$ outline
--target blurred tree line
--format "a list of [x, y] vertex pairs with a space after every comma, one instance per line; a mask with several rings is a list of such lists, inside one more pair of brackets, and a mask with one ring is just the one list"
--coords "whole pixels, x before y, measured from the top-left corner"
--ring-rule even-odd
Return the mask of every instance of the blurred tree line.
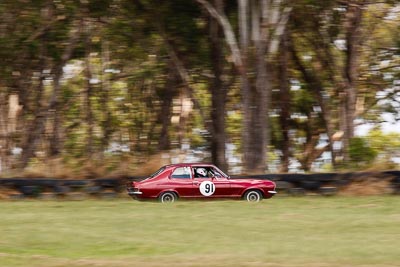
[[193, 148], [200, 147], [210, 152], [210, 160], [223, 169], [228, 170], [227, 144], [234, 144], [236, 154], [241, 156], [243, 173], [262, 173], [269, 169], [287, 172], [296, 162], [298, 169], [311, 172], [318, 162], [334, 169], [367, 166], [377, 160], [389, 162], [400, 154], [399, 135], [380, 131], [378, 126], [366, 137], [355, 137], [355, 131], [360, 124], [379, 125], [384, 119], [383, 114], [393, 120], [400, 120], [400, 5], [398, 1], [344, 0], [236, 0], [182, 0], [164, 1], [142, 0], [1, 0], [0, 7], [0, 153], [2, 171], [25, 168], [37, 160], [54, 158], [92, 160], [103, 164], [110, 157], [136, 156], [144, 158], [149, 155], [178, 148], [187, 143]]

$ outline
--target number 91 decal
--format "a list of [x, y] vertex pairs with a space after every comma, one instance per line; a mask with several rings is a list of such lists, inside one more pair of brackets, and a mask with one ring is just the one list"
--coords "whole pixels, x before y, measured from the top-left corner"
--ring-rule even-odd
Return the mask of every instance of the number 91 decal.
[[207, 181], [203, 181], [200, 185], [199, 189], [200, 189], [201, 194], [204, 196], [210, 196], [214, 194], [215, 190], [215, 186], [213, 182]]

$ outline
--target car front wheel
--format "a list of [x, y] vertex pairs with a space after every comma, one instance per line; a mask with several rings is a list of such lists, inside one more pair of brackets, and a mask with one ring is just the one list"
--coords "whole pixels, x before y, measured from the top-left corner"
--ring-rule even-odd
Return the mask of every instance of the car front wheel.
[[159, 197], [159, 201], [163, 203], [172, 203], [176, 201], [178, 197], [177, 196], [175, 193], [171, 192], [163, 192]]
[[246, 192], [244, 196], [244, 200], [248, 201], [249, 202], [257, 202], [261, 201], [263, 197], [260, 191], [256, 190], [250, 190]]

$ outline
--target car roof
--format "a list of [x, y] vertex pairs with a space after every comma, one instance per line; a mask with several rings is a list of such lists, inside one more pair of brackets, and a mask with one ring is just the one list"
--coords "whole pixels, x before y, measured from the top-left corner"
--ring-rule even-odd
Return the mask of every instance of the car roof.
[[214, 166], [213, 164], [209, 163], [180, 163], [176, 164], [171, 164], [164, 166], [169, 168], [172, 167], [183, 167], [200, 166]]

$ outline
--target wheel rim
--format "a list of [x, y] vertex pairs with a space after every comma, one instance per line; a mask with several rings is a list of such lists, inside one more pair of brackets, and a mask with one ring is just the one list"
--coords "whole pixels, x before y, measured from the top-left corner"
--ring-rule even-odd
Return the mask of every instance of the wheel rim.
[[259, 202], [260, 200], [260, 196], [258, 192], [252, 191], [251, 193], [250, 191], [247, 195], [247, 201], [252, 202]]
[[162, 202], [165, 203], [173, 203], [175, 200], [175, 198], [173, 194], [171, 193], [165, 193], [162, 197]]

